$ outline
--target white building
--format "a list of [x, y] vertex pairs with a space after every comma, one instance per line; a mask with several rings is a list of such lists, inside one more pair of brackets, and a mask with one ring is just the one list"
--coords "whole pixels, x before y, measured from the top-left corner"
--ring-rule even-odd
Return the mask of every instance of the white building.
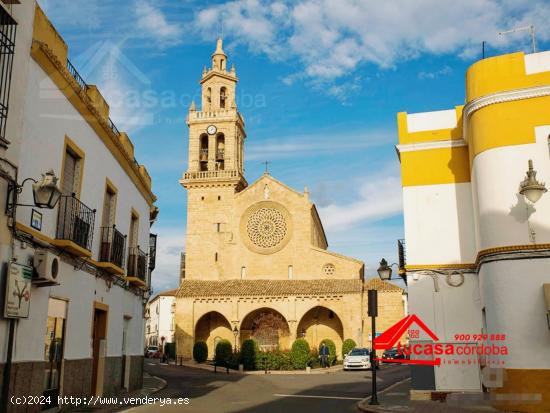
[[[6, 133], [2, 135], [0, 199], [3, 206], [7, 194], [13, 207], [6, 214], [0, 213], [0, 257], [2, 266], [8, 267], [8, 285], [20, 292], [19, 312], [24, 314], [29, 302], [29, 312], [18, 319], [0, 317], [0, 369], [5, 372], [10, 369], [11, 384], [8, 390], [10, 395], [51, 395], [52, 406], [57, 403], [57, 395], [108, 395], [141, 387], [143, 362], [144, 306], [148, 296], [156, 236], [150, 233], [151, 218], [156, 216], [155, 197], [151, 190], [151, 180], [144, 166], [135, 161], [132, 143], [126, 134], [117, 130], [109, 117], [109, 107], [95, 86], [86, 84], [67, 59], [68, 47], [34, 0], [8, 6], [0, 5], [0, 12], [10, 15], [18, 23]], [[28, 178], [39, 179], [44, 172], [50, 170], [59, 178], [60, 198], [54, 209], [36, 208], [31, 182], [27, 181], [16, 200], [7, 190], [8, 183], [20, 185]], [[32, 273], [32, 283], [12, 283], [13, 277]], [[13, 326], [13, 347], [10, 355], [10, 325]], [[6, 307], [15, 308], [8, 300]]]
[[[406, 269], [409, 297], [409, 312], [418, 315], [444, 344], [506, 346], [507, 354], [459, 357], [460, 365], [413, 366], [413, 388], [417, 391], [482, 391], [482, 384], [493, 392], [495, 406], [515, 411], [550, 412], [550, 217], [550, 197], [542, 186], [521, 189], [529, 167], [533, 165], [538, 183], [550, 183], [550, 52], [532, 54], [515, 53], [481, 60], [469, 67], [466, 78], [466, 104], [450, 110], [414, 114], [400, 113], [398, 117], [399, 143], [397, 147], [401, 162], [407, 259]], [[415, 342], [430, 341], [422, 333]]]
[[148, 302], [146, 309], [146, 322], [145, 341], [147, 346], [162, 346], [162, 343], [174, 343], [175, 321], [174, 315], [175, 311], [175, 295], [178, 290], [168, 290], [158, 294]]

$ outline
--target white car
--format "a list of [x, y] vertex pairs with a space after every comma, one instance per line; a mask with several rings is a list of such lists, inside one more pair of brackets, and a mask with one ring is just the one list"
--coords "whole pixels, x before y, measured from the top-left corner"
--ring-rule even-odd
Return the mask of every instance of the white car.
[[343, 370], [360, 369], [368, 369], [371, 367], [370, 358], [370, 349], [366, 348], [353, 348], [349, 353], [345, 355], [343, 363]]

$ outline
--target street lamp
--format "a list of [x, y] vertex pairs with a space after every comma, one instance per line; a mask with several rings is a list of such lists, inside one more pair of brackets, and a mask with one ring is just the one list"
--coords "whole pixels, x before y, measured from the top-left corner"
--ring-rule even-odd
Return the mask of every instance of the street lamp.
[[395, 265], [395, 266], [399, 266], [395, 263], [394, 263], [390, 265], [389, 266], [387, 260], [383, 258], [381, 259], [379, 268], [377, 270], [380, 279], [384, 281], [391, 280], [392, 271], [391, 267]]
[[537, 173], [534, 169], [532, 160], [528, 160], [528, 170], [525, 178], [520, 184], [520, 189], [519, 193], [525, 197], [529, 201], [533, 204], [537, 202], [547, 190], [544, 183], [539, 182], [536, 178]]
[[[6, 213], [11, 216], [16, 206], [35, 206], [41, 208], [53, 209], [57, 204], [61, 196], [61, 192], [57, 185], [58, 178], [55, 175], [54, 170], [50, 170], [43, 174], [39, 182], [32, 178], [27, 178], [20, 184], [14, 181], [9, 183], [8, 188], [8, 193], [6, 207]], [[33, 190], [34, 205], [20, 204], [17, 203], [18, 195], [21, 194], [24, 184], [28, 181], [34, 182], [32, 186]]]
[[233, 331], [233, 332], [235, 339], [234, 351], [236, 352], [237, 350], [237, 338], [239, 334], [239, 331], [236, 325], [235, 324]]

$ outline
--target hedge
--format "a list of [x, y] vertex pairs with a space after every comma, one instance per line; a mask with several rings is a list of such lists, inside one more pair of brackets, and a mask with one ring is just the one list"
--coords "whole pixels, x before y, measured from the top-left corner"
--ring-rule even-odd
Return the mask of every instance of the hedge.
[[292, 366], [296, 369], [305, 369], [310, 362], [310, 349], [309, 345], [307, 341], [303, 339], [296, 339], [293, 344], [290, 355], [291, 362]]
[[357, 347], [357, 345], [355, 341], [351, 339], [347, 339], [343, 342], [342, 349], [342, 355], [343, 357], [349, 353], [353, 348]]
[[251, 339], [246, 339], [243, 343], [241, 347], [241, 359], [243, 366], [245, 370], [255, 370], [257, 367], [257, 356], [259, 352], [259, 345], [255, 340]]
[[217, 365], [221, 365], [225, 366], [229, 364], [232, 354], [232, 347], [231, 343], [227, 340], [222, 340], [217, 343], [215, 350], [215, 361]]
[[208, 354], [208, 347], [206, 342], [202, 341], [199, 341], [194, 344], [193, 349], [193, 357], [196, 362], [201, 363], [207, 360]]
[[323, 339], [319, 346], [319, 350], [323, 343], [327, 346], [329, 350], [329, 354], [328, 359], [329, 366], [331, 366], [335, 363], [336, 359], [336, 347], [334, 342], [330, 339]]

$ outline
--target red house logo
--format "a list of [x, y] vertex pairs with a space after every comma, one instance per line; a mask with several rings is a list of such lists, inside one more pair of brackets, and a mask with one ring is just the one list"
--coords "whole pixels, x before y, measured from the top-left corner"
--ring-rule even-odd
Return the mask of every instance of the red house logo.
[[[416, 324], [421, 329], [435, 342], [439, 340], [437, 336], [427, 327], [423, 321], [414, 314], [412, 314], [407, 316], [395, 324], [379, 336], [375, 338], [373, 343], [374, 349], [388, 350], [394, 348], [399, 340], [412, 324]], [[411, 360], [407, 359], [394, 359], [390, 358], [384, 359], [376, 359], [380, 361], [412, 364], [423, 365], [435, 365], [439, 366], [441, 363], [441, 359], [437, 357], [432, 360], [421, 360], [415, 359]], [[411, 349], [409, 346], [408, 352], [410, 355]]]

